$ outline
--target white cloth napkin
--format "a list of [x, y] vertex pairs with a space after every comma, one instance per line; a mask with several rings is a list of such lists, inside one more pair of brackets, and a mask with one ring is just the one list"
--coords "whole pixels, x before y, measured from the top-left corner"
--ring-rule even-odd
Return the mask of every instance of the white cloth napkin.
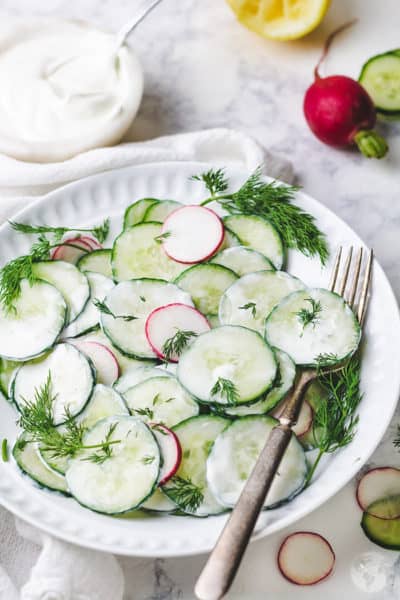
[[[109, 148], [101, 148], [87, 152], [65, 162], [41, 165], [24, 163], [0, 154], [0, 223], [31, 202], [38, 196], [72, 181], [97, 173], [126, 166], [165, 161], [197, 161], [208, 162], [218, 166], [234, 166], [251, 171], [262, 165], [267, 174], [290, 183], [293, 178], [293, 170], [289, 162], [268, 152], [252, 139], [241, 132], [221, 128], [163, 137], [140, 143], [128, 143]], [[114, 556], [81, 548], [55, 539], [16, 519], [16, 524], [8, 512], [0, 506], [0, 600], [122, 600], [124, 587], [123, 572]]]

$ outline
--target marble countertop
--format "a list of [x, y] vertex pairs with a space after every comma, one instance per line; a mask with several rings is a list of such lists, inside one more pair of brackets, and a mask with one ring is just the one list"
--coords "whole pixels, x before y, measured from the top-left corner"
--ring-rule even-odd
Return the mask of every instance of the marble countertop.
[[[312, 77], [312, 71], [326, 34], [340, 23], [358, 17], [358, 23], [338, 39], [324, 67], [325, 72], [357, 76], [361, 65], [372, 54], [399, 46], [400, 6], [397, 0], [385, 0], [385, 7], [373, 0], [335, 0], [321, 28], [303, 40], [287, 44], [267, 42], [238, 25], [224, 0], [166, 0], [137, 30], [130, 41], [142, 61], [146, 79], [144, 100], [138, 117], [129, 135], [129, 139], [140, 140], [169, 133], [219, 126], [233, 127], [252, 134], [261, 144], [293, 161], [297, 181], [307, 192], [332, 209], [353, 227], [375, 251], [400, 299], [400, 270], [397, 266], [400, 249], [400, 124], [379, 123], [379, 128], [387, 137], [391, 151], [384, 161], [368, 161], [356, 152], [334, 150], [319, 143], [306, 128], [302, 113], [302, 96]], [[334, 546], [337, 557], [335, 572], [330, 579], [314, 588], [299, 588], [288, 583], [278, 573], [275, 563], [276, 550], [285, 533], [281, 532], [251, 545], [229, 598], [252, 600], [317, 599], [334, 600], [344, 597], [354, 600], [393, 600], [400, 597], [400, 558], [398, 553], [384, 551], [368, 542], [359, 526], [360, 513], [354, 501], [354, 485], [350, 484], [322, 507], [297, 523], [289, 530], [312, 529], [326, 535]], [[193, 585], [205, 556], [182, 559], [121, 559], [127, 582], [126, 600], [173, 600], [193, 598]], [[10, 15], [43, 15], [86, 19], [103, 28], [117, 30], [132, 14], [133, 0], [2, 0], [0, 9]], [[371, 460], [373, 464], [399, 464], [400, 456], [395, 454], [391, 443], [395, 424], [400, 418], [399, 414]], [[360, 561], [371, 557], [367, 577], [354, 584], [354, 570], [361, 574]]]

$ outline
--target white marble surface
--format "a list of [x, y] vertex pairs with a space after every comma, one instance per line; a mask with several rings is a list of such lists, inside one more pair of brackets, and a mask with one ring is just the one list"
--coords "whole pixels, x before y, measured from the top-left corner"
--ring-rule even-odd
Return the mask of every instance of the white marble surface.
[[[273, 150], [286, 156], [294, 163], [298, 181], [306, 191], [337, 212], [374, 248], [392, 283], [399, 299], [400, 295], [400, 271], [397, 267], [400, 250], [400, 124], [379, 124], [388, 139], [391, 152], [384, 161], [368, 161], [355, 152], [334, 150], [322, 145], [311, 136], [302, 117], [302, 100], [324, 37], [337, 24], [357, 16], [358, 23], [338, 39], [325, 66], [325, 71], [356, 75], [363, 61], [372, 54], [399, 46], [400, 6], [398, 0], [385, 0], [384, 5], [373, 0], [335, 0], [322, 27], [302, 41], [286, 44], [268, 42], [247, 31], [236, 22], [224, 0], [167, 0], [143, 23], [130, 40], [142, 60], [146, 78], [144, 102], [128, 138], [138, 140], [163, 134], [222, 125], [242, 129]], [[400, 559], [398, 553], [380, 550], [364, 537], [359, 526], [360, 513], [354, 501], [354, 485], [349, 485], [326, 505], [298, 523], [289, 530], [312, 529], [328, 536], [338, 556], [335, 572], [329, 580], [313, 588], [298, 588], [285, 581], [278, 573], [275, 564], [276, 550], [285, 531], [251, 545], [229, 598], [285, 600], [295, 598], [335, 600], [344, 597], [354, 600], [393, 600], [400, 597]], [[122, 558], [127, 581], [126, 600], [172, 600], [193, 598], [192, 587], [205, 557], [193, 557], [185, 559], [151, 560]], [[0, 10], [9, 15], [52, 15], [85, 19], [105, 28], [116, 30], [131, 16], [135, 0], [1, 0]], [[363, 591], [355, 585], [351, 575], [352, 568], [363, 552], [375, 552], [374, 559], [384, 561], [384, 573], [366, 586], [370, 591]], [[399, 465], [400, 457], [391, 446], [394, 424], [370, 462]]]

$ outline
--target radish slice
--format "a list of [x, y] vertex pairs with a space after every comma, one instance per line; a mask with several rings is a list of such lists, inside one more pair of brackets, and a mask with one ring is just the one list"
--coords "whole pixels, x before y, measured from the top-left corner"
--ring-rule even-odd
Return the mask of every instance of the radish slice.
[[160, 448], [161, 454], [163, 461], [159, 476], [159, 485], [162, 486], [176, 473], [180, 465], [182, 456], [182, 450], [179, 440], [173, 431], [166, 427], [165, 425], [156, 423], [151, 423], [150, 426]]
[[68, 341], [77, 347], [77, 348], [91, 360], [96, 370], [97, 376], [97, 382], [111, 387], [115, 381], [119, 378], [120, 371], [118, 362], [113, 352], [103, 344], [97, 342], [89, 341], [70, 340]]
[[161, 233], [164, 250], [169, 257], [177, 262], [188, 264], [198, 263], [207, 259], [214, 255], [222, 244], [224, 239], [224, 228], [221, 220], [215, 212], [205, 207], [193, 205], [189, 205], [177, 209], [171, 213], [164, 222]]
[[333, 569], [335, 561], [335, 554], [329, 542], [323, 537], [316, 533], [304, 531], [300, 531], [292, 534], [286, 537], [280, 547], [277, 559], [279, 569], [284, 577], [291, 582], [298, 585], [312, 585], [317, 583], [328, 577]]
[[310, 429], [312, 425], [313, 419], [313, 412], [312, 408], [308, 402], [304, 401], [302, 405], [298, 419], [296, 425], [291, 430], [299, 437], [307, 433]]
[[[147, 339], [150, 345], [159, 358], [165, 359], [163, 348], [166, 341], [174, 337], [178, 331], [187, 332], [192, 332], [196, 335], [209, 331], [211, 327], [204, 315], [194, 308], [188, 305], [180, 303], [173, 303], [168, 305], [157, 308], [151, 312], [147, 319], [145, 327], [145, 331]], [[180, 356], [174, 352], [168, 359], [172, 362], [178, 362]], [[195, 336], [188, 337], [187, 343], [191, 342]]]
[[[379, 514], [374, 511], [372, 504], [381, 499], [400, 495], [400, 469], [392, 467], [379, 467], [368, 471], [359, 481], [356, 492], [356, 498], [359, 505], [362, 510], [376, 517], [383, 518], [381, 512]], [[398, 515], [393, 515], [389, 518], [396, 518], [400, 517], [400, 510]]]
[[85, 254], [92, 251], [93, 249], [91, 245], [80, 237], [66, 238], [61, 245], [55, 247], [51, 253], [51, 260], [61, 260], [75, 264], [78, 262], [79, 258]]
[[86, 244], [91, 247], [92, 250], [98, 250], [103, 248], [103, 246], [94, 238], [93, 237], [84, 235], [79, 238], [80, 240]]

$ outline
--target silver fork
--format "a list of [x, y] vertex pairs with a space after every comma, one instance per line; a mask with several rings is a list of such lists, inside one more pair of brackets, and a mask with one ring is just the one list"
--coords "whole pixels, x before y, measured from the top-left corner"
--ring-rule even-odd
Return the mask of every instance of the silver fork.
[[[308, 386], [317, 376], [317, 369], [309, 368], [301, 371], [294, 387], [287, 397], [285, 405], [279, 419], [279, 424], [272, 430], [234, 509], [229, 518], [195, 585], [195, 594], [199, 600], [218, 600], [226, 594], [232, 584], [253, 531], [255, 524], [280, 463], [289, 444], [292, 434], [291, 428], [296, 424], [305, 392]], [[361, 326], [365, 317], [372, 271], [373, 251], [369, 250], [363, 277], [361, 273], [364, 252], [363, 247], [359, 249], [353, 269], [350, 285], [348, 285], [353, 255], [353, 247], [349, 249], [343, 269], [341, 269], [343, 250], [341, 246], [338, 251], [332, 271], [329, 289], [335, 291], [345, 299], [353, 309]], [[326, 370], [330, 372], [338, 369], [337, 366]], [[339, 368], [344, 367], [343, 362]]]

